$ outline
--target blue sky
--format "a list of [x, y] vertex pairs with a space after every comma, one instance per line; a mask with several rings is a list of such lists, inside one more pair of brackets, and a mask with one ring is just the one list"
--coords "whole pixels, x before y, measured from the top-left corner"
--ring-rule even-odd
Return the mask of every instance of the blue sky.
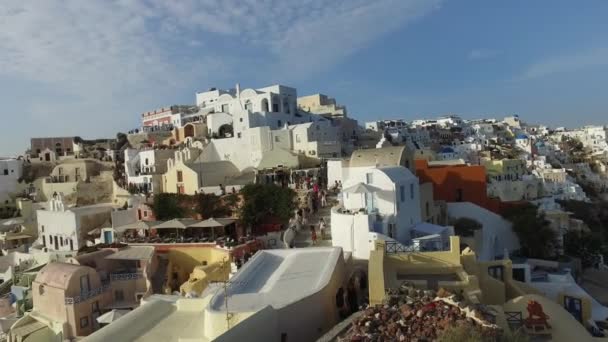
[[608, 1], [514, 0], [510, 1], [436, 0], [199, 0], [118, 0], [96, 1], [64, 0], [10, 0], [0, 3], [0, 82], [4, 126], [0, 135], [0, 156], [25, 150], [31, 137], [77, 135], [87, 138], [111, 136], [137, 126], [140, 112], [175, 103], [194, 103], [194, 93], [214, 86], [228, 89], [238, 82], [244, 87], [260, 87], [276, 83], [297, 87], [301, 96], [322, 91], [348, 106], [351, 115], [363, 122], [379, 118], [403, 118], [407, 120], [453, 113], [469, 118], [518, 114], [528, 121], [570, 126], [607, 123], [608, 39]]

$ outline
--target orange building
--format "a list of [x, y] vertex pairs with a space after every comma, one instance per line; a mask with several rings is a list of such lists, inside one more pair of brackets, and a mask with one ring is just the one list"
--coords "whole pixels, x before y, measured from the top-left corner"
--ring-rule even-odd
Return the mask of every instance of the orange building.
[[501, 205], [500, 201], [488, 198], [487, 194], [486, 171], [485, 167], [478, 165], [446, 165], [430, 166], [426, 160], [416, 160], [416, 174], [421, 184], [429, 182], [433, 184], [433, 194], [435, 200], [442, 200], [448, 202], [470, 202], [494, 212], [499, 213]]

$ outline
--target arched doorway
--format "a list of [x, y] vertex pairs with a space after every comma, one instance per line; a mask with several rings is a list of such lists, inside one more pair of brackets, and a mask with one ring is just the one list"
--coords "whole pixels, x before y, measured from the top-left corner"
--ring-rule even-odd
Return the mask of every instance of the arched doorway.
[[233, 135], [233, 126], [230, 124], [225, 124], [221, 126], [220, 127], [218, 131], [220, 137], [232, 137]]
[[264, 112], [269, 112], [269, 104], [267, 99], [263, 99], [261, 103], [261, 111]]
[[184, 136], [185, 138], [190, 137], [194, 137], [195, 131], [194, 126], [191, 124], [187, 124], [184, 128]]

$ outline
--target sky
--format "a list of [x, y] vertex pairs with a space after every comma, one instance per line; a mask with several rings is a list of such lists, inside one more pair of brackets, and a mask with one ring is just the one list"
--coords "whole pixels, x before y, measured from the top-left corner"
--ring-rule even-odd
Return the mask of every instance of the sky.
[[59, 136], [108, 137], [138, 127], [140, 113], [173, 104], [194, 104], [196, 92], [210, 88], [261, 87], [278, 83], [298, 88], [298, 95], [322, 93], [335, 97], [361, 123], [378, 119], [397, 118], [408, 120], [456, 113], [464, 118], [496, 117], [517, 114], [528, 122], [570, 127], [608, 123], [608, 1], [516, 0], [507, 1], [465, 0], [172, 0], [1, 0], [0, 5], [0, 100], [3, 104], [0, 137], [0, 156], [25, 151], [31, 137]]

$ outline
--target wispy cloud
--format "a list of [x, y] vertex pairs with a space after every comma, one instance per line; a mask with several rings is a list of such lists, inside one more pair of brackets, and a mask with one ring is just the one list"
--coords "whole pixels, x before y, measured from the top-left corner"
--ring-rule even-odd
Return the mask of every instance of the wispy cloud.
[[[330, 67], [386, 33], [397, 29], [437, 9], [442, 0], [337, 0], [329, 2], [322, 0], [198, 0], [118, 0], [96, 1], [64, 0], [6, 0], [0, 9], [0, 87], [11, 86], [2, 82], [2, 75], [54, 90], [52, 101], [45, 101], [45, 105], [58, 104], [56, 108], [49, 108], [49, 112], [71, 111], [65, 117], [79, 115], [85, 117], [104, 115], [108, 118], [108, 111], [125, 102], [124, 108], [149, 109], [154, 106], [172, 103], [167, 98], [210, 86], [212, 82], [234, 81], [242, 77], [267, 81], [290, 81], [294, 78], [304, 78]], [[91, 129], [84, 124], [81, 134], [86, 136]], [[72, 104], [63, 105], [61, 96]], [[40, 110], [42, 106], [32, 104], [31, 108]], [[137, 113], [119, 113], [136, 117]], [[169, 103], [157, 103], [161, 98]]]
[[574, 53], [549, 58], [533, 64], [528, 67], [523, 71], [518, 80], [526, 80], [539, 78], [559, 73], [575, 71], [591, 67], [604, 66], [608, 65], [608, 48], [604, 47], [599, 47]]
[[489, 59], [498, 55], [498, 51], [490, 49], [482, 48], [477, 48], [479, 49], [474, 49], [470, 51], [467, 57], [468, 59], [472, 61]]

